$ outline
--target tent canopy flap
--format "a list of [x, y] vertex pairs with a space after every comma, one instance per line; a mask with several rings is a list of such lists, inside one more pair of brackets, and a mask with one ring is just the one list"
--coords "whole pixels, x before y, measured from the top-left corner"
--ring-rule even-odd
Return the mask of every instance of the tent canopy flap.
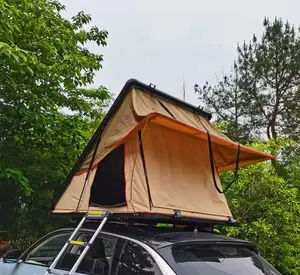
[[[142, 84], [136, 81], [132, 81], [127, 83], [101, 125], [99, 129], [66, 181], [64, 192], [54, 202], [53, 213], [85, 212], [96, 209], [109, 210], [116, 213], [156, 213], [172, 215], [175, 209], [180, 210], [182, 215], [186, 217], [222, 221], [228, 220], [231, 215], [225, 196], [217, 191], [215, 184], [223, 190], [217, 173], [235, 169], [237, 160], [238, 144], [232, 141], [210, 123], [208, 114], [198, 109]], [[240, 144], [239, 167], [270, 159], [273, 157]], [[212, 175], [211, 162], [212, 156], [214, 162], [215, 180]], [[209, 152], [208, 133], [210, 137], [213, 156]]]

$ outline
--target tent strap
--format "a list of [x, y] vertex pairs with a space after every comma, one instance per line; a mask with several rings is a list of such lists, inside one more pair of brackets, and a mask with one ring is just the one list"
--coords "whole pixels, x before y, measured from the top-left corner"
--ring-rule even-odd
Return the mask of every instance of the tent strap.
[[236, 183], [238, 179], [238, 174], [240, 159], [240, 145], [238, 142], [238, 148], [237, 152], [236, 165], [233, 179], [223, 191], [220, 189], [216, 181], [215, 172], [215, 165], [213, 152], [211, 138], [209, 131], [207, 131], [208, 143], [210, 159], [210, 163], [213, 179], [216, 190], [221, 194], [222, 194], [226, 193], [229, 188], [234, 184], [232, 183]]
[[172, 118], [176, 120], [175, 116], [174, 116], [170, 110], [158, 99], [157, 99], [159, 103], [163, 108]]

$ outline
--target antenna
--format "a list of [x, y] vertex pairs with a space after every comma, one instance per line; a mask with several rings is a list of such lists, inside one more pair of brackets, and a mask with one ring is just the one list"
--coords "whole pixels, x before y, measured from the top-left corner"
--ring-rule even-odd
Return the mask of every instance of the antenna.
[[183, 101], [186, 101], [186, 84], [184, 76], [184, 73], [183, 76], [183, 84], [182, 88], [183, 96]]

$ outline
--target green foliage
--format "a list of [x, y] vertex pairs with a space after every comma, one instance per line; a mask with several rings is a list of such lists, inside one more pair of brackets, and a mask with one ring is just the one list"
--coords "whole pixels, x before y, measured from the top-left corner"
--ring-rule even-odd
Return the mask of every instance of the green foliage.
[[20, 170], [12, 168], [8, 168], [4, 169], [3, 165], [1, 168], [0, 175], [0, 179], [8, 179], [16, 184], [20, 186], [21, 190], [24, 191], [25, 194], [29, 195], [32, 191], [31, 187], [29, 185], [28, 180]]
[[[299, 143], [295, 142], [290, 142], [283, 148], [282, 149], [280, 155], [281, 161], [280, 165], [277, 166], [277, 171], [281, 176], [285, 178], [290, 187], [300, 188], [300, 150]], [[297, 199], [300, 199], [299, 195]]]
[[245, 142], [254, 134], [255, 134], [253, 125], [249, 124], [249, 117], [247, 111], [247, 99], [243, 97], [243, 93], [238, 84], [238, 73], [235, 68], [231, 75], [222, 77], [224, 78], [217, 82], [216, 86], [209, 85], [208, 82], [202, 87], [195, 85], [195, 92], [198, 94], [202, 104], [211, 112], [215, 115], [218, 126], [222, 128], [221, 130], [234, 140]]
[[[234, 217], [241, 223], [241, 227], [226, 228], [228, 235], [245, 239], [255, 242], [259, 244], [260, 252], [284, 274], [299, 274], [300, 270], [300, 201], [297, 199], [299, 195], [297, 188], [292, 188], [285, 179], [279, 176], [273, 165], [269, 162], [265, 162], [247, 167], [240, 170], [238, 182], [230, 188], [227, 194], [227, 198]], [[266, 144], [259, 142], [251, 146], [257, 149], [267, 152], [279, 153], [281, 146], [276, 144], [273, 139]], [[221, 176], [223, 184], [230, 183], [232, 174], [226, 173]], [[289, 141], [280, 141], [281, 145], [285, 144], [289, 145]]]
[[58, 1], [42, 0], [0, 0], [0, 190], [0, 213], [1, 227], [7, 229], [12, 234], [12, 238], [20, 243], [29, 242], [48, 231], [53, 227], [57, 220], [49, 215], [49, 206], [54, 194], [60, 187], [67, 174], [102, 118], [104, 110], [109, 102], [110, 95], [104, 87], [92, 88], [85, 88], [93, 82], [95, 72], [101, 69], [102, 55], [91, 52], [86, 48], [86, 43], [95, 43], [99, 46], [106, 46], [107, 31], [100, 30], [95, 26], [87, 29], [92, 17], [82, 12], [73, 17], [71, 21], [63, 19], [60, 13], [64, 8]]

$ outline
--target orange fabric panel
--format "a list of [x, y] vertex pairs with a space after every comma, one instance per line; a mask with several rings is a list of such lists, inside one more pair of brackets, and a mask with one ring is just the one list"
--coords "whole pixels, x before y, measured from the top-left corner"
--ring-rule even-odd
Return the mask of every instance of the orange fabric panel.
[[132, 103], [133, 109], [135, 113], [138, 117], [144, 117], [150, 114], [151, 113], [156, 113], [169, 117], [171, 117], [167, 111], [162, 107], [157, 98], [145, 92], [136, 89], [132, 89]]
[[[129, 134], [131, 130], [135, 128], [139, 122], [139, 120], [135, 115], [132, 104], [132, 92], [129, 92], [123, 102], [119, 109], [112, 118], [107, 125], [105, 129], [102, 134], [101, 139], [94, 162], [94, 164], [97, 163], [107, 155], [111, 151], [112, 151], [116, 144], [123, 138]], [[85, 160], [79, 172], [88, 169], [91, 161], [94, 150], [91, 150], [88, 156]]]
[[[191, 112], [192, 111], [187, 110], [180, 106], [175, 105], [170, 103], [165, 100], [156, 98], [149, 94], [133, 88], [132, 94], [133, 100], [133, 107], [135, 112], [138, 116], [142, 117], [146, 116], [151, 113], [156, 113], [176, 120], [182, 123], [194, 128], [205, 132], [208, 130], [211, 134], [225, 139], [231, 140], [211, 124], [206, 118]], [[164, 109], [166, 108], [170, 111], [168, 112]]]
[[[143, 136], [143, 144], [151, 194], [154, 207], [173, 210], [178, 209], [193, 213], [203, 214], [211, 216], [221, 216], [226, 217], [231, 216], [226, 200], [223, 194], [219, 194], [215, 188], [210, 167], [209, 154], [207, 147], [207, 142], [192, 136], [169, 129], [153, 123], [150, 123], [147, 127]], [[216, 179], [221, 190], [219, 178], [216, 172]]]
[[[143, 166], [142, 160], [140, 152], [140, 147], [138, 135], [138, 132], [134, 132], [130, 137], [125, 143], [125, 147], [126, 163], [125, 162], [126, 171], [125, 175], [126, 179], [126, 197], [128, 208], [136, 211], [150, 211], [148, 197], [147, 186]], [[140, 131], [143, 132], [143, 127]]]
[[[238, 144], [230, 140], [215, 136], [211, 133], [211, 138], [214, 155], [214, 159], [218, 173], [222, 172], [235, 169], [236, 165], [238, 146]], [[158, 124], [164, 127], [172, 129], [176, 131], [176, 132], [180, 132], [202, 139], [206, 141], [206, 148], [208, 148], [208, 138], [206, 130], [202, 131], [176, 121], [167, 117], [155, 114], [155, 118], [150, 121], [153, 123]], [[239, 167], [240, 167], [270, 159], [274, 159], [274, 157], [260, 152], [246, 146], [240, 145], [240, 156]]]
[[86, 176], [86, 173], [83, 173], [74, 177], [73, 178], [70, 184], [63, 194], [60, 198], [55, 207], [55, 210], [58, 211], [64, 210], [67, 211], [73, 211], [77, 209], [77, 207], [82, 190], [83, 194], [79, 206], [78, 210], [81, 210], [88, 211], [89, 207], [90, 190], [96, 172], [96, 168], [91, 170], [88, 181], [83, 191], [84, 184]]

